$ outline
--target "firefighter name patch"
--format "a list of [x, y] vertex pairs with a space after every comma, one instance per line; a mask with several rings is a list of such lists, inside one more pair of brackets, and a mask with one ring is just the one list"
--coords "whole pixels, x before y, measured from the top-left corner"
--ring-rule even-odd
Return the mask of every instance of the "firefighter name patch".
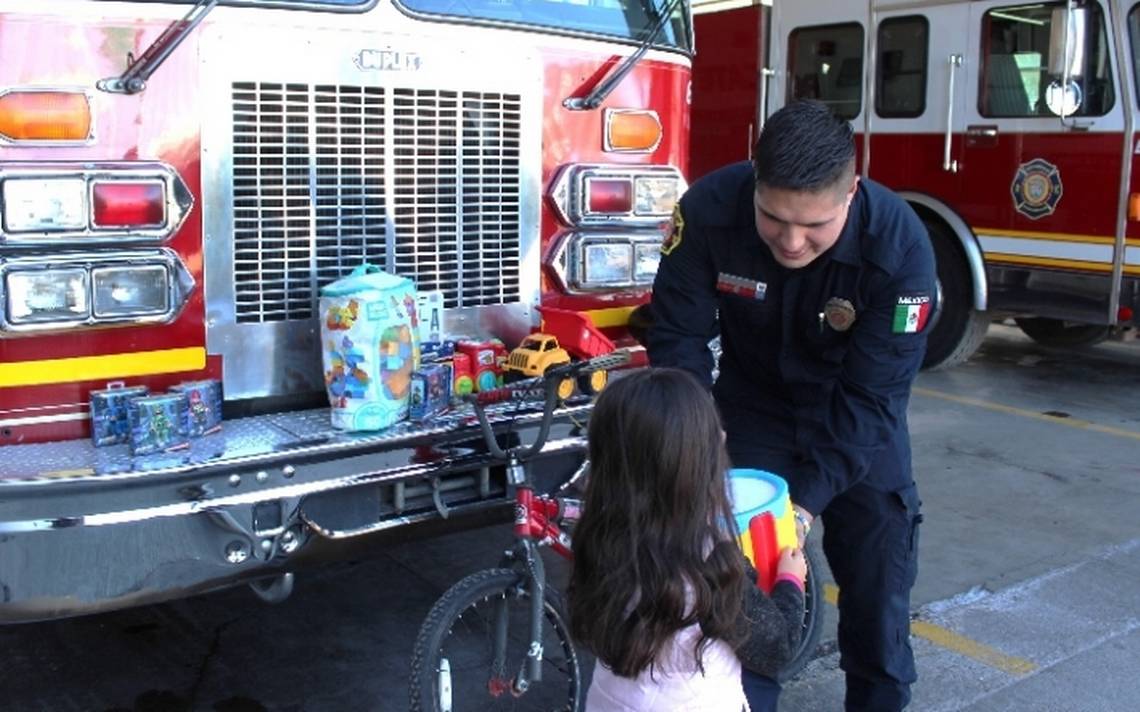
[[1011, 192], [1016, 210], [1030, 219], [1036, 220], [1052, 214], [1063, 194], [1063, 187], [1059, 170], [1055, 165], [1041, 158], [1037, 158], [1019, 166], [1011, 185]]
[[765, 299], [767, 287], [766, 283], [725, 273], [718, 273], [716, 286], [718, 291], [745, 297], [761, 301]]
[[898, 297], [892, 322], [892, 333], [898, 334], [909, 333], [919, 333], [925, 328], [931, 312], [932, 300], [929, 295], [906, 295]]
[[667, 226], [667, 232], [661, 246], [660, 250], [661, 254], [667, 256], [679, 246], [682, 240], [684, 225], [684, 221], [679, 202], [674, 208], [671, 220]]

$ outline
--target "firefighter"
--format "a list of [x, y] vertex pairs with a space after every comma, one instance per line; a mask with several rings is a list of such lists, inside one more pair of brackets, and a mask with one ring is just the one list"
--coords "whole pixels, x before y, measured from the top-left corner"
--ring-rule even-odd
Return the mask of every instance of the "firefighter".
[[[840, 667], [846, 672], [846, 710], [897, 710], [907, 706], [916, 676], [909, 636], [909, 598], [916, 576], [920, 503], [913, 478], [906, 411], [912, 384], [921, 364], [937, 295], [934, 256], [925, 228], [911, 208], [889, 189], [856, 175], [853, 129], [818, 102], [792, 102], [769, 118], [753, 149], [752, 161], [726, 166], [694, 183], [678, 204], [654, 285], [647, 347], [651, 365], [683, 367], [711, 386], [722, 415], [733, 465], [774, 471], [788, 480], [800, 535], [805, 538], [817, 520], [823, 520], [823, 548], [838, 586]], [[776, 681], [745, 670], [745, 687], [753, 711], [774, 709], [780, 688]], [[717, 380], [712, 386], [713, 358], [706, 344], [719, 332], [722, 349]]]

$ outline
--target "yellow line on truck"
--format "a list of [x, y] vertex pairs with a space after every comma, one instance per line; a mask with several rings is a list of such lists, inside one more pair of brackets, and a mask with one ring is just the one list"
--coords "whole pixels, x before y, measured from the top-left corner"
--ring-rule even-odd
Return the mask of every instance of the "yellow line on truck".
[[[935, 624], [924, 621], [911, 621], [911, 634], [928, 641], [937, 646], [1015, 676], [1022, 676], [1037, 670], [1037, 665], [1031, 661], [1006, 655], [990, 647]], [[824, 600], [833, 605], [837, 605], [838, 589], [834, 584], [828, 583], [824, 585]]]
[[1011, 414], [1077, 429], [1107, 434], [1136, 440], [1140, 440], [1140, 432], [1107, 426], [1076, 418], [1056, 416], [991, 402], [965, 396], [960, 396], [931, 389], [919, 387], [914, 387], [913, 392], [920, 395], [944, 400], [964, 405], [968, 405], [1002, 413]]
[[94, 381], [159, 374], [175, 373], [202, 370], [206, 364], [206, 350], [202, 347], [183, 348], [92, 356], [0, 363], [0, 387], [33, 386], [82, 381]]

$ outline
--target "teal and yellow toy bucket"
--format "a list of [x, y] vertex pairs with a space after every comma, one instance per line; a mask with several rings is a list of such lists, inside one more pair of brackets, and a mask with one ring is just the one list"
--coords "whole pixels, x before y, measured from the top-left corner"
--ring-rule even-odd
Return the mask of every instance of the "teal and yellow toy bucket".
[[778, 475], [757, 469], [734, 468], [728, 471], [729, 484], [739, 541], [745, 555], [758, 571], [757, 585], [766, 592], [770, 592], [775, 580], [779, 555], [783, 548], [796, 546], [797, 540], [794, 515], [786, 481]]

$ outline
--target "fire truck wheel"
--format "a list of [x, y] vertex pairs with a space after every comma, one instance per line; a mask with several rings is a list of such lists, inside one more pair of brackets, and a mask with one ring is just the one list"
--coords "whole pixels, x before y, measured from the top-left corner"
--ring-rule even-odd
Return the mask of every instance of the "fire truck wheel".
[[1086, 324], [1047, 318], [1027, 318], [1015, 318], [1016, 323], [1021, 330], [1034, 341], [1045, 346], [1072, 348], [1097, 344], [1107, 339], [1110, 333], [1110, 328], [1104, 325]]
[[927, 349], [923, 364], [923, 369], [934, 370], [948, 368], [964, 362], [976, 351], [983, 341], [989, 325], [988, 315], [973, 308], [972, 276], [965, 257], [954, 236], [940, 224], [932, 221], [925, 221], [931, 238], [937, 263], [937, 274], [942, 287], [942, 308], [941, 315], [928, 336]]

